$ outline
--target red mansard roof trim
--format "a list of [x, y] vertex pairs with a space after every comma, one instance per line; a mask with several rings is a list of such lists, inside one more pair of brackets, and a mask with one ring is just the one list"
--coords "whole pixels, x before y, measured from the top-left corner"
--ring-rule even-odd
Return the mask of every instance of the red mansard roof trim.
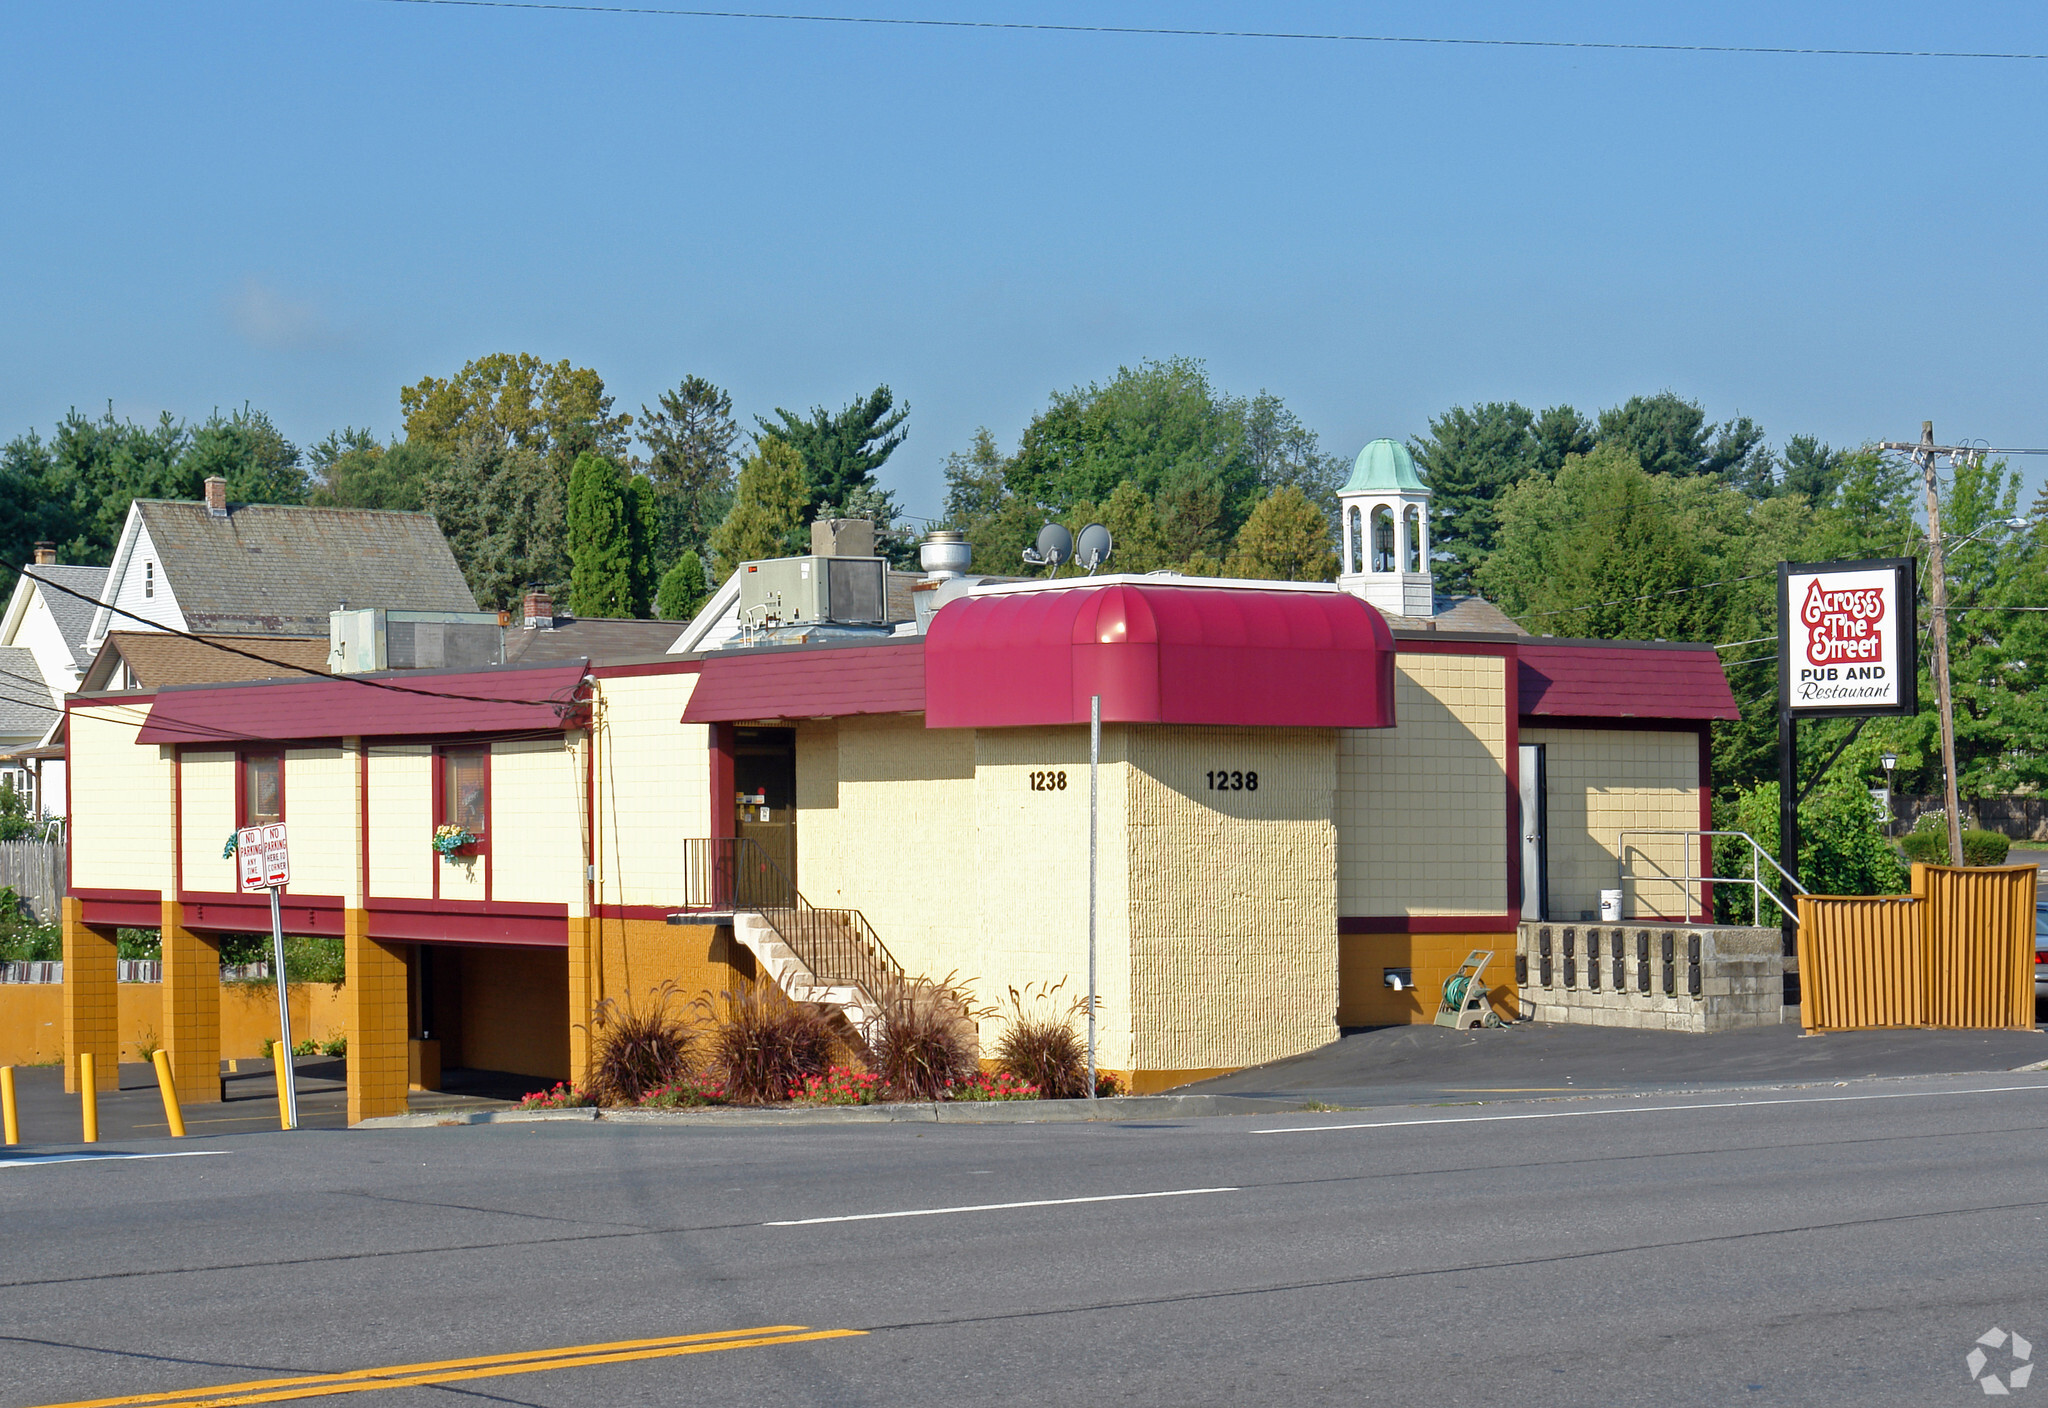
[[1518, 639], [1519, 709], [1522, 716], [1662, 720], [1734, 720], [1740, 716], [1716, 651], [1707, 645], [1597, 641], [1552, 641]]
[[926, 641], [921, 637], [875, 644], [794, 646], [713, 653], [701, 657], [701, 675], [682, 716], [682, 722], [699, 723], [920, 712], [926, 708]]

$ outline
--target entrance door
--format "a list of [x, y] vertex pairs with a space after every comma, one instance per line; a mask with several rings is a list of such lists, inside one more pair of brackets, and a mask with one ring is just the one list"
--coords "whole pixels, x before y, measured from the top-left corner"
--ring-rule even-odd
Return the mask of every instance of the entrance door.
[[1547, 869], [1545, 744], [1524, 744], [1519, 747], [1522, 893], [1520, 914], [1523, 919], [1542, 921], [1547, 918]]
[[734, 759], [736, 836], [755, 842], [793, 887], [796, 879], [795, 742], [793, 728], [742, 728], [736, 729]]

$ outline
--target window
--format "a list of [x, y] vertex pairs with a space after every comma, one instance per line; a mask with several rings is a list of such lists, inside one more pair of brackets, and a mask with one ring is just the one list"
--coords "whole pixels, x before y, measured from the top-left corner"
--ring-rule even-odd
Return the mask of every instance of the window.
[[1381, 504], [1372, 510], [1371, 559], [1373, 572], [1394, 572], [1396, 567], [1393, 514], [1387, 506]]
[[489, 806], [488, 783], [488, 750], [483, 747], [444, 748], [439, 755], [441, 768], [440, 823], [458, 825], [479, 838], [487, 835]]
[[145, 562], [144, 594], [146, 598], [154, 598], [154, 562]]
[[1422, 531], [1419, 508], [1411, 504], [1405, 509], [1404, 522], [1406, 572], [1419, 574], [1422, 570]]
[[245, 754], [241, 756], [241, 825], [250, 827], [282, 822], [284, 817], [282, 754], [272, 752]]

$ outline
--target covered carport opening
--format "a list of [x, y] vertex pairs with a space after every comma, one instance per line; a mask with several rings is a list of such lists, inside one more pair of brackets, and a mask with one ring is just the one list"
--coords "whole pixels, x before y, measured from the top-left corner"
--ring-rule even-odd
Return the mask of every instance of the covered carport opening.
[[511, 1099], [570, 1077], [568, 952], [565, 946], [505, 945], [468, 942], [416, 943], [409, 975], [409, 1004], [414, 1050], [410, 1085], [422, 1088]]

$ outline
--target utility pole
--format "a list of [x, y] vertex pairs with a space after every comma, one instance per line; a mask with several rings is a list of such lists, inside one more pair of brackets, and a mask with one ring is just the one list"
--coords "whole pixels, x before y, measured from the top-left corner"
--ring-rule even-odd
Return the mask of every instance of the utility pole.
[[1879, 448], [1909, 452], [1922, 469], [1926, 494], [1929, 544], [1930, 633], [1939, 720], [1946, 817], [1951, 865], [1959, 866], [1963, 863], [1955, 755], [1953, 711], [1950, 684], [1946, 587], [1936, 461], [1939, 454], [1957, 455], [1971, 453], [1967, 448], [1936, 445], [1931, 421], [1924, 421], [1921, 440], [1916, 444], [1887, 442]]

